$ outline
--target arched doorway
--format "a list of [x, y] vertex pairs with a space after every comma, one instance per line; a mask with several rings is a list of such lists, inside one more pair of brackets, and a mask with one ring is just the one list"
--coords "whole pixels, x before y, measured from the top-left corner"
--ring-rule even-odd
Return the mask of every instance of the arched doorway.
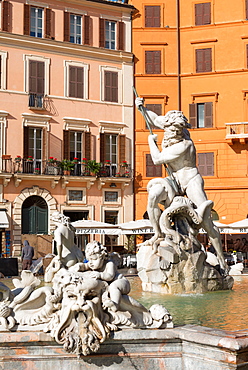
[[22, 207], [22, 234], [48, 234], [48, 207], [46, 201], [42, 197], [35, 195], [29, 197], [23, 202]]

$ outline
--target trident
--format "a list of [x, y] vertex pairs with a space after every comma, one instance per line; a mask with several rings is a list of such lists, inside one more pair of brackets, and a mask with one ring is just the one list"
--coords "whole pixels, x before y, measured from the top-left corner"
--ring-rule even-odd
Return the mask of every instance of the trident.
[[[171, 179], [167, 179], [170, 183], [173, 188], [177, 194], [181, 194], [182, 192], [180, 188], [180, 186], [177, 182], [172, 172], [168, 166], [164, 163], [164, 167], [166, 170], [170, 178]], [[145, 120], [147, 126], [149, 130], [151, 135], [153, 135], [153, 133], [151, 127], [153, 124], [153, 123], [150, 117], [147, 112], [146, 108], [142, 105], [139, 108], [139, 109]], [[136, 98], [138, 97], [138, 94], [134, 86], [133, 87], [133, 91]]]

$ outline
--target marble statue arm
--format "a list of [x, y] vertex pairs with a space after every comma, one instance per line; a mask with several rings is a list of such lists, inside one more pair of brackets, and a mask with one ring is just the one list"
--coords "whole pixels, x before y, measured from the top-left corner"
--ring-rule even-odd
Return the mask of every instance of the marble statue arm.
[[157, 135], [149, 135], [148, 137], [148, 141], [153, 162], [156, 165], [162, 164], [166, 164], [174, 161], [175, 160], [180, 158], [184, 153], [187, 149], [189, 144], [185, 140], [177, 143], [172, 146], [167, 147], [162, 150], [162, 153], [158, 148], [156, 143], [157, 139]]
[[110, 261], [108, 262], [107, 262], [106, 266], [103, 272], [100, 272], [100, 279], [106, 281], [112, 281], [114, 278], [116, 274], [116, 268], [115, 264], [111, 261]]

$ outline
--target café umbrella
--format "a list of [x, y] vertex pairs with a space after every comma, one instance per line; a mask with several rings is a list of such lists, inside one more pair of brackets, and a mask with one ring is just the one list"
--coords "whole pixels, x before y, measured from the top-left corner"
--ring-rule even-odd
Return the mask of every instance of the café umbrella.
[[89, 234], [112, 235], [120, 235], [121, 231], [119, 229], [117, 225], [102, 222], [93, 220], [79, 220], [71, 223], [76, 229], [76, 234], [78, 235]]

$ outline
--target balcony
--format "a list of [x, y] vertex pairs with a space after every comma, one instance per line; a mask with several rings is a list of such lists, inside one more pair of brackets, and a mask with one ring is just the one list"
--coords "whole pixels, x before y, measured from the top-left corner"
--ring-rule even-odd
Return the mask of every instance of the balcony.
[[8, 155], [2, 155], [2, 162], [1, 177], [6, 179], [8, 183], [13, 174], [15, 179], [16, 187], [23, 179], [27, 179], [31, 176], [36, 176], [43, 180], [53, 181], [53, 185], [57, 184], [60, 179], [61, 179], [63, 183], [73, 181], [77, 181], [84, 178], [88, 182], [92, 184], [96, 179], [100, 179], [101, 184], [108, 182], [128, 182], [128, 184], [133, 176], [133, 171], [129, 164], [101, 164], [100, 170], [96, 173], [91, 173], [83, 162], [78, 162], [74, 164], [74, 168], [67, 170], [62, 170], [60, 161], [46, 161], [36, 160], [31, 157], [27, 159], [24, 159], [20, 157], [13, 159]]
[[30, 93], [29, 96], [29, 100], [28, 104], [29, 108], [34, 109], [42, 110], [45, 109], [44, 104], [44, 95], [42, 94], [38, 94]]
[[239, 142], [242, 144], [245, 144], [248, 139], [248, 122], [237, 122], [233, 123], [226, 123], [226, 136], [225, 138], [227, 142], [231, 145], [238, 141]]

